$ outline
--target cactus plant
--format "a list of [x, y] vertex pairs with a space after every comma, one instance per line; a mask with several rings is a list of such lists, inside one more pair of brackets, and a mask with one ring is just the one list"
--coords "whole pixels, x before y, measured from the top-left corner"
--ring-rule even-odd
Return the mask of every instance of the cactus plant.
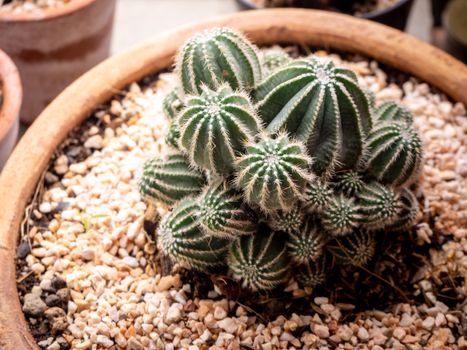
[[283, 66], [290, 62], [291, 60], [290, 56], [282, 50], [278, 49], [269, 49], [271, 50], [264, 51], [262, 57], [263, 66], [264, 70], [264, 73], [270, 73]]
[[305, 214], [300, 206], [296, 205], [291, 210], [285, 211], [281, 210], [274, 212], [271, 216], [270, 221], [270, 225], [273, 230], [277, 231], [281, 231], [289, 234], [295, 232], [299, 231], [304, 223], [305, 219]]
[[267, 125], [267, 130], [272, 133], [285, 130], [293, 136], [306, 143], [308, 150], [315, 160], [313, 168], [317, 173], [330, 172], [336, 169], [352, 168], [360, 159], [363, 150], [365, 138], [371, 130], [371, 122], [368, 99], [364, 91], [359, 87], [356, 76], [351, 70], [337, 67], [330, 61], [324, 61], [313, 58], [294, 61], [273, 73], [260, 84], [255, 91], [255, 97], [258, 101], [259, 114]]
[[321, 217], [323, 226], [327, 232], [334, 236], [341, 236], [349, 233], [360, 224], [362, 218], [360, 214], [360, 208], [356, 203], [354, 198], [347, 198], [341, 194], [331, 199], [330, 203], [323, 212]]
[[149, 159], [144, 163], [142, 173], [138, 181], [139, 192], [146, 198], [151, 201], [158, 201], [168, 205], [172, 205], [183, 198], [200, 192], [205, 184], [205, 180], [202, 174], [194, 170], [190, 167], [186, 158], [177, 151], [168, 155], [166, 159], [158, 157]]
[[289, 260], [286, 246], [279, 234], [270, 232], [266, 229], [261, 229], [256, 234], [239, 237], [231, 246], [228, 261], [228, 263], [234, 279], [242, 281], [242, 286], [250, 289], [254, 291], [259, 290], [267, 290], [275, 287], [286, 280], [289, 269]]
[[299, 230], [290, 232], [289, 235], [287, 244], [291, 258], [297, 263], [302, 264], [307, 262], [310, 260], [315, 260], [322, 254], [325, 243], [325, 240], [320, 229], [315, 220], [311, 219], [307, 219], [302, 225]]
[[200, 224], [207, 234], [218, 237], [233, 239], [241, 235], [248, 234], [253, 234], [256, 230], [256, 226], [253, 222], [253, 218], [247, 212], [242, 202], [242, 195], [233, 190], [228, 188], [225, 184], [216, 184], [204, 190], [199, 199], [199, 210], [198, 215], [200, 220]]
[[241, 34], [229, 28], [214, 28], [200, 33], [190, 38], [180, 51], [177, 58], [176, 69], [180, 82], [181, 87], [185, 94], [198, 94], [202, 92], [202, 86], [206, 86], [212, 89], [218, 89], [223, 83], [227, 83], [234, 89], [241, 89], [250, 90], [258, 84], [262, 77], [260, 61], [255, 47]]
[[400, 210], [402, 205], [395, 191], [388, 187], [376, 182], [371, 182], [373, 183], [366, 184], [363, 188], [357, 195], [359, 200], [358, 203], [360, 207], [362, 223], [367, 229], [380, 229], [393, 223], [397, 216]]
[[315, 261], [311, 260], [307, 262], [298, 266], [294, 267], [295, 271], [295, 277], [301, 286], [305, 287], [312, 288], [324, 283], [326, 280], [326, 273], [328, 269], [327, 262], [327, 258], [324, 256], [322, 256]]
[[166, 95], [163, 101], [163, 110], [168, 119], [173, 120], [183, 108], [183, 103], [179, 96], [179, 94], [176, 88], [174, 88]]
[[333, 193], [332, 189], [329, 187], [325, 181], [317, 180], [308, 183], [305, 190], [304, 208], [311, 213], [319, 213], [323, 211], [327, 206], [332, 199]]
[[414, 225], [419, 213], [418, 203], [415, 197], [409, 189], [403, 188], [400, 192], [399, 198], [401, 206], [394, 222], [385, 228], [386, 230], [391, 231], [398, 232], [407, 230]]
[[239, 169], [236, 180], [237, 187], [243, 190], [247, 202], [258, 206], [266, 212], [277, 209], [288, 210], [303, 196], [303, 191], [307, 183], [312, 180], [308, 168], [312, 161], [306, 154], [303, 146], [299, 143], [291, 140], [283, 133], [274, 138], [265, 135], [256, 143], [249, 143], [246, 147], [246, 154], [239, 158], [237, 165]]
[[233, 92], [229, 87], [224, 85], [216, 91], [204, 88], [200, 96], [195, 96], [188, 99], [186, 108], [181, 113], [178, 119], [180, 127], [180, 145], [189, 156], [190, 162], [195, 166], [216, 173], [228, 173], [233, 171], [234, 163], [239, 152], [243, 150], [245, 143], [250, 142], [260, 129], [260, 124], [252, 105], [246, 95]]
[[169, 125], [167, 132], [165, 136], [165, 143], [170, 146], [176, 149], [180, 148], [179, 147], [179, 144], [178, 144], [180, 136], [180, 132], [179, 128], [178, 123], [176, 120], [172, 120]]
[[383, 103], [377, 107], [372, 115], [373, 121], [375, 125], [381, 124], [382, 122], [389, 121], [398, 121], [406, 123], [406, 125], [413, 125], [413, 117], [410, 111], [406, 108], [398, 103], [394, 101], [388, 101]]
[[419, 173], [422, 162], [422, 142], [416, 130], [409, 126], [404, 122], [387, 122], [379, 125], [374, 128], [368, 138], [367, 146], [368, 150], [367, 171], [375, 177], [378, 181], [395, 186], [400, 186], [407, 185], [415, 181]]
[[345, 236], [337, 238], [333, 245], [328, 246], [328, 250], [336, 257], [338, 262], [342, 264], [358, 266], [364, 266], [374, 257], [376, 243], [372, 234], [367, 231], [357, 230]]
[[151, 201], [161, 202], [171, 207], [159, 224], [158, 239], [162, 252], [184, 267], [209, 272], [218, 267], [216, 273], [227, 272], [244, 287], [256, 291], [273, 289], [292, 277], [304, 287], [314, 287], [324, 282], [335, 261], [351, 266], [362, 266], [370, 261], [375, 252], [377, 231], [405, 231], [413, 225], [418, 213], [418, 203], [408, 185], [415, 179], [421, 165], [422, 143], [413, 126], [411, 114], [395, 102], [386, 102], [376, 107], [374, 94], [358, 85], [357, 77], [351, 70], [335, 66], [331, 61], [316, 58], [292, 59], [284, 51], [270, 50], [263, 52], [260, 61], [256, 48], [234, 30], [220, 28], [204, 32], [190, 39], [179, 52], [176, 64], [178, 83], [162, 102], [169, 124], [165, 139], [170, 153], [163, 159], [150, 159], [145, 163], [138, 185], [143, 196]]
[[159, 238], [163, 252], [177, 262], [186, 267], [206, 271], [224, 264], [224, 257], [230, 241], [215, 237], [206, 235], [203, 231], [199, 224], [199, 219], [197, 214], [199, 211], [199, 204], [194, 199], [186, 198], [174, 207], [172, 211], [165, 215], [161, 221], [159, 228]]
[[350, 170], [340, 172], [335, 175], [335, 186], [338, 191], [348, 197], [354, 196], [357, 193], [364, 187], [364, 182], [360, 174], [359, 175], [356, 171]]

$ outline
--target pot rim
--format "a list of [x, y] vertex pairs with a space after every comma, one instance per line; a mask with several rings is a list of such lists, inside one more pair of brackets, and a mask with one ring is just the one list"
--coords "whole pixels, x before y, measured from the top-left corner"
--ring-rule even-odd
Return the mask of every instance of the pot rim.
[[[409, 2], [411, 2], [414, 0], [399, 0], [398, 2], [388, 7], [382, 9], [370, 11], [362, 15], [356, 16], [353, 17], [368, 19], [372, 19], [379, 16], [384, 15], [403, 6], [404, 5]], [[238, 1], [246, 6], [252, 8], [250, 9], [260, 10], [265, 8], [260, 7], [252, 2], [251, 0], [236, 0]]]
[[68, 15], [72, 13], [90, 5], [98, 0], [73, 0], [73, 1], [63, 6], [55, 8], [49, 8], [41, 10], [16, 13], [17, 12], [0, 12], [0, 22], [26, 22], [33, 21], [37, 22], [44, 21]]
[[22, 100], [22, 88], [20, 76], [17, 68], [12, 60], [4, 51], [0, 50], [0, 84], [2, 89], [3, 101], [0, 110], [0, 141], [6, 136], [16, 120], [18, 119]]
[[28, 329], [21, 307], [16, 286], [16, 263], [15, 254], [24, 210], [57, 147], [67, 136], [72, 129], [86, 119], [97, 106], [109, 100], [116, 92], [147, 75], [162, 71], [172, 66], [176, 50], [194, 33], [207, 28], [223, 26], [230, 26], [245, 32], [254, 42], [264, 45], [295, 43], [332, 48], [364, 55], [420, 78], [467, 105], [467, 66], [438, 49], [402, 32], [380, 24], [346, 15], [314, 10], [294, 9], [269, 9], [236, 13], [202, 22], [198, 24], [185, 26], [166, 32], [143, 44], [104, 61], [70, 85], [46, 108], [27, 131], [13, 152], [0, 176], [0, 258], [0, 304], [2, 308], [0, 315], [0, 343], [4, 349], [39, 349]]

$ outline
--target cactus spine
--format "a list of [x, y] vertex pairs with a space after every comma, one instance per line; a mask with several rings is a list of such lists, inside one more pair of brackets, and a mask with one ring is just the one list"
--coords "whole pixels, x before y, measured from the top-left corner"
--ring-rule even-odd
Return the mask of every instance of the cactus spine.
[[345, 168], [352, 168], [360, 159], [363, 150], [365, 138], [371, 130], [371, 122], [368, 99], [365, 93], [358, 85], [356, 76], [351, 70], [335, 67], [331, 61], [324, 61], [312, 58], [295, 61], [276, 71], [262, 82], [255, 91], [255, 97], [258, 101], [259, 114], [267, 125], [267, 130], [272, 133], [284, 130], [298, 139], [306, 143], [308, 150], [315, 160], [313, 168], [317, 173], [330, 172], [336, 169]]
[[142, 195], [149, 200], [154, 201], [159, 201], [167, 205], [172, 205], [183, 198], [200, 192], [205, 182], [204, 176], [196, 171], [190, 168], [187, 159], [181, 154], [176, 152], [168, 155], [167, 159], [159, 158], [153, 158], [149, 159], [144, 163], [142, 173], [138, 181], [139, 190]]
[[289, 268], [289, 260], [287, 254], [287, 249], [279, 234], [260, 231], [253, 235], [243, 236], [238, 239], [231, 245], [228, 263], [234, 279], [242, 281], [242, 286], [250, 289], [254, 291], [259, 290], [267, 290], [275, 287], [286, 280]]
[[186, 267], [204, 271], [208, 271], [213, 268], [224, 264], [223, 256], [228, 248], [228, 240], [221, 239], [216, 237], [206, 236], [200, 226], [198, 217], [199, 205], [195, 200], [189, 199], [185, 199], [178, 204], [161, 220], [159, 231], [159, 237], [163, 252], [177, 262]]
[[311, 176], [308, 170], [311, 160], [306, 154], [301, 144], [290, 140], [285, 135], [281, 134], [274, 139], [265, 135], [258, 143], [249, 143], [246, 148], [246, 154], [241, 157], [237, 164], [239, 169], [236, 181], [238, 187], [244, 190], [246, 202], [257, 205], [266, 212], [279, 209], [287, 211], [303, 196], [302, 192], [307, 182], [311, 180]]
[[180, 145], [189, 156], [191, 163], [195, 166], [216, 173], [228, 173], [232, 171], [237, 154], [243, 150], [245, 143], [250, 142], [261, 127], [249, 100], [244, 94], [234, 93], [228, 86], [223, 86], [216, 91], [205, 88], [199, 97], [191, 97], [187, 102], [187, 108], [180, 115], [178, 119], [180, 127]]
[[189, 40], [180, 51], [177, 60], [176, 68], [182, 89], [185, 94], [201, 94], [203, 85], [213, 89], [217, 89], [224, 83], [228, 83], [234, 89], [240, 89], [251, 90], [261, 79], [262, 75], [260, 61], [255, 47], [239, 33], [229, 28], [215, 28], [203, 32], [196, 35]]

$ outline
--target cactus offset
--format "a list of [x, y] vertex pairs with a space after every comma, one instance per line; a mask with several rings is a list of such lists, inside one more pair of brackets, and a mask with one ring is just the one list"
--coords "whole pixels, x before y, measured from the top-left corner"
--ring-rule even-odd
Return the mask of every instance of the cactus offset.
[[322, 256], [315, 261], [310, 260], [304, 264], [294, 267], [295, 276], [300, 285], [304, 287], [312, 288], [324, 283], [326, 280], [326, 276], [328, 268], [327, 263], [327, 258], [324, 256]]
[[390, 231], [398, 232], [407, 230], [414, 225], [419, 213], [418, 203], [415, 197], [411, 191], [407, 188], [403, 188], [400, 192], [399, 196], [400, 204], [400, 208], [398, 213], [394, 221], [384, 229]]
[[252, 234], [256, 232], [256, 226], [252, 220], [253, 218], [249, 216], [242, 202], [242, 196], [234, 190], [230, 189], [224, 184], [215, 184], [214, 186], [207, 188], [198, 200], [199, 204], [199, 210], [198, 214], [201, 226], [208, 235], [225, 238], [232, 239], [245, 234]]
[[190, 167], [186, 158], [181, 153], [173, 153], [168, 155], [167, 159], [159, 158], [153, 158], [149, 159], [144, 163], [142, 173], [138, 181], [139, 192], [147, 199], [153, 201], [159, 201], [168, 205], [172, 205], [183, 198], [200, 192], [205, 183], [205, 179], [201, 174]]
[[264, 73], [271, 73], [277, 69], [285, 65], [291, 61], [290, 56], [282, 50], [275, 49], [271, 49], [264, 52], [262, 56], [263, 66]]
[[230, 241], [219, 238], [206, 235], [200, 226], [198, 217], [199, 205], [195, 200], [186, 198], [175, 206], [161, 221], [159, 228], [159, 239], [164, 253], [169, 256], [175, 261], [186, 267], [206, 271], [224, 264], [224, 258]]
[[308, 183], [305, 190], [304, 208], [311, 213], [319, 213], [323, 211], [327, 206], [332, 199], [333, 195], [332, 189], [323, 181], [317, 180]]
[[228, 174], [233, 171], [234, 162], [239, 152], [244, 149], [245, 143], [250, 142], [260, 129], [260, 123], [250, 102], [246, 95], [233, 92], [228, 86], [224, 86], [215, 91], [204, 88], [200, 96], [192, 97], [188, 99], [186, 108], [180, 114], [178, 120], [180, 127], [180, 145], [189, 156], [190, 162], [195, 166], [216, 173]]
[[407, 185], [416, 180], [421, 168], [422, 160], [422, 143], [419, 135], [414, 129], [403, 122], [387, 122], [379, 125], [374, 128], [368, 138], [367, 145], [368, 150], [367, 171], [375, 177], [378, 181], [395, 186]]
[[289, 270], [289, 260], [286, 246], [279, 234], [268, 232], [265, 228], [252, 235], [240, 237], [231, 245], [228, 264], [231, 270], [234, 279], [241, 281], [244, 288], [248, 288], [254, 291], [272, 289], [285, 281]]
[[302, 193], [307, 183], [312, 179], [308, 169], [311, 163], [310, 159], [306, 154], [301, 144], [290, 140], [285, 135], [281, 134], [274, 139], [265, 135], [256, 143], [249, 143], [246, 148], [246, 154], [241, 157], [237, 164], [239, 169], [236, 181], [237, 187], [243, 190], [247, 202], [258, 206], [266, 212], [277, 209], [288, 210], [304, 195]]
[[365, 184], [360, 175], [356, 171], [350, 170], [346, 170], [348, 171], [343, 171], [336, 174], [335, 179], [335, 186], [338, 191], [348, 197], [354, 196], [357, 193], [363, 188]]
[[249, 90], [255, 87], [262, 77], [260, 61], [255, 47], [239, 33], [229, 28], [214, 28], [200, 33], [192, 37], [183, 47], [179, 52], [176, 64], [176, 70], [182, 89], [185, 94], [198, 94], [202, 92], [202, 86], [206, 86], [212, 89], [217, 89], [224, 83], [228, 84], [234, 89], [242, 89]]
[[401, 208], [401, 203], [396, 192], [388, 187], [376, 182], [371, 182], [373, 183], [366, 184], [363, 188], [357, 195], [359, 200], [358, 201], [362, 216], [362, 225], [369, 229], [381, 229], [388, 225], [392, 224], [396, 218]]
[[180, 136], [180, 132], [179, 128], [178, 123], [176, 120], [172, 120], [169, 125], [169, 127], [165, 136], [165, 143], [170, 146], [176, 149], [180, 148], [179, 147], [179, 144], [178, 144]]
[[337, 259], [338, 263], [358, 266], [364, 266], [374, 257], [376, 243], [374, 238], [370, 232], [359, 230], [342, 237], [339, 237], [333, 244], [328, 247], [328, 249]]
[[183, 103], [179, 96], [177, 89], [172, 89], [165, 97], [163, 101], [163, 110], [166, 116], [171, 120], [175, 119], [178, 114], [183, 108]]
[[376, 125], [380, 124], [384, 122], [398, 121], [403, 122], [407, 125], [413, 125], [413, 117], [411, 113], [408, 109], [396, 102], [392, 101], [387, 101], [378, 106], [372, 114], [373, 122]]
[[355, 202], [355, 198], [346, 198], [342, 194], [331, 199], [330, 203], [325, 209], [321, 217], [323, 226], [327, 232], [334, 236], [341, 236], [349, 233], [360, 224], [361, 218], [359, 206]]
[[272, 133], [284, 130], [296, 138], [306, 143], [309, 154], [315, 158], [313, 168], [317, 173], [330, 172], [341, 168], [345, 169], [355, 166], [360, 159], [364, 146], [364, 141], [371, 129], [371, 122], [368, 99], [364, 91], [359, 87], [355, 73], [347, 69], [335, 67], [331, 61], [319, 60], [315, 58], [296, 60], [276, 71], [262, 82], [255, 91], [255, 97], [258, 101], [259, 114], [267, 125], [267, 130]]
[[291, 210], [286, 211], [280, 210], [275, 212], [271, 215], [270, 222], [270, 226], [273, 230], [277, 231], [281, 231], [289, 234], [295, 232], [299, 231], [303, 224], [305, 220], [305, 214], [302, 209], [298, 206], [294, 206]]
[[287, 244], [290, 256], [294, 262], [301, 264], [305, 263], [311, 260], [315, 260], [322, 254], [325, 243], [325, 240], [316, 222], [312, 219], [308, 219], [301, 227], [298, 231], [290, 232]]

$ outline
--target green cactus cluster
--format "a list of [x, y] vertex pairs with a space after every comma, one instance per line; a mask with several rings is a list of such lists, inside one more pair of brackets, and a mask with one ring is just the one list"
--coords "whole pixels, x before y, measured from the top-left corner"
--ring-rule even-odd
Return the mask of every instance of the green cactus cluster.
[[256, 291], [273, 289], [292, 278], [305, 287], [314, 287], [326, 281], [327, 274], [336, 265], [348, 268], [370, 264], [377, 248], [377, 237], [385, 232], [402, 232], [411, 229], [418, 216], [418, 203], [409, 186], [416, 181], [422, 162], [422, 142], [413, 125], [413, 117], [407, 109], [394, 102], [375, 105], [375, 96], [361, 87], [353, 71], [313, 56], [295, 59], [276, 49], [261, 52], [241, 34], [229, 28], [215, 28], [194, 36], [180, 49], [175, 69], [178, 85], [166, 95], [163, 106], [169, 125], [165, 139], [170, 153], [163, 158], [152, 158], [145, 161], [138, 185], [142, 196], [151, 203], [162, 203], [169, 207], [156, 233], [162, 252], [181, 266], [206, 272], [225, 271], [243, 287]]

